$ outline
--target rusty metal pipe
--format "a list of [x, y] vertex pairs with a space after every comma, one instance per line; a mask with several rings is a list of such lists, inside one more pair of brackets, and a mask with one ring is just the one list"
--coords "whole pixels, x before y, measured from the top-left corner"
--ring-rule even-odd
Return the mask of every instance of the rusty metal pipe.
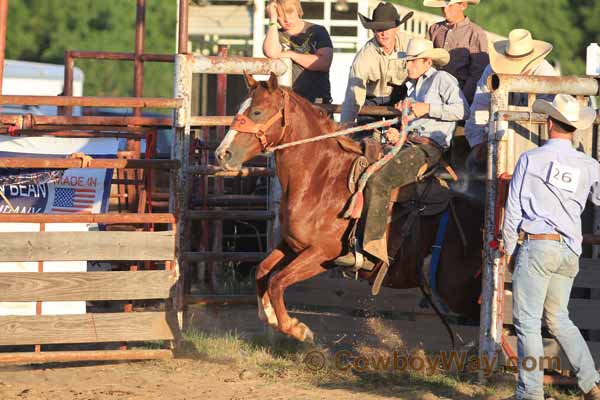
[[[498, 116], [500, 120], [507, 121], [528, 122], [530, 121], [534, 123], [545, 123], [547, 120], [547, 115], [543, 114], [524, 111], [499, 111]], [[597, 114], [594, 124], [600, 125], [600, 114]]]
[[[74, 60], [69, 51], [65, 51], [64, 58], [64, 75], [63, 92], [63, 96], [69, 97], [73, 97], [73, 90], [74, 68]], [[72, 107], [59, 107], [59, 115], [72, 116]]]
[[188, 0], [179, 0], [179, 21], [178, 44], [178, 54], [188, 54], [188, 27], [189, 9]]
[[0, 95], [2, 94], [2, 90], [4, 69], [5, 58], [6, 38], [7, 25], [8, 7], [8, 0], [0, 0]]
[[[143, 97], [144, 73], [144, 68], [141, 56], [144, 52], [145, 22], [146, 8], [146, 4], [145, 0], [137, 0], [136, 15], [135, 45], [134, 52], [135, 56], [134, 61], [134, 71], [133, 94], [134, 97]], [[133, 115], [138, 117], [141, 116], [141, 108], [133, 108]], [[128, 147], [134, 144], [128, 142]]]
[[173, 214], [165, 213], [158, 213], [150, 214], [146, 213], [140, 214], [135, 213], [129, 214], [119, 214], [115, 213], [101, 214], [20, 214], [0, 214], [0, 223], [90, 223], [113, 224], [123, 224], [127, 223], [136, 224], [161, 223], [170, 224], [175, 222], [175, 218]]
[[172, 119], [169, 117], [159, 118], [161, 117], [134, 117], [130, 116], [124, 117], [86, 116], [32, 116], [31, 114], [21, 115], [16, 115], [9, 114], [5, 115], [0, 115], [0, 123], [5, 124], [15, 125], [22, 128], [33, 128], [50, 125], [66, 129], [75, 126], [81, 127], [92, 126], [124, 127], [139, 126], [147, 126], [163, 128], [168, 128], [172, 127]]
[[[135, 53], [119, 52], [93, 51], [70, 51], [71, 57], [75, 59], [92, 59], [101, 60], [124, 61], [134, 61], [136, 56]], [[166, 62], [170, 63], [174, 62], [174, 55], [170, 54], [140, 54], [141, 61], [162, 62]]]
[[501, 74], [492, 74], [488, 79], [488, 88], [493, 91], [497, 90], [502, 87], [506, 92], [521, 93], [544, 94], [558, 94], [562, 93], [576, 96], [580, 95], [585, 96], [595, 96], [600, 95], [599, 82], [597, 78], [573, 76], [565, 77], [533, 76]]
[[[36, 130], [17, 130], [17, 136], [34, 137], [44, 136], [70, 138], [96, 138], [100, 137], [104, 138], [108, 137], [113, 138], [123, 138], [139, 140], [145, 138], [145, 134], [137, 133], [115, 132], [113, 131], [97, 133], [99, 132], [71, 131], [58, 131]], [[10, 135], [7, 129], [0, 128], [0, 135]]]
[[65, 106], [113, 107], [122, 108], [128, 108], [139, 107], [146, 108], [150, 107], [155, 108], [180, 108], [183, 104], [183, 99], [159, 98], [142, 98], [120, 97], [105, 97], [45, 96], [5, 95], [7, 96], [0, 96], [0, 104], [44, 105]]
[[269, 75], [272, 71], [278, 76], [283, 75], [287, 70], [287, 65], [282, 61], [278, 59], [255, 58], [234, 56], [230, 57], [202, 56], [194, 56], [192, 68], [194, 73], [221, 74], [243, 74], [245, 70], [249, 74]]
[[180, 162], [177, 160], [161, 160], [129, 159], [91, 159], [89, 166], [83, 165], [82, 159], [74, 158], [33, 158], [17, 157], [15, 158], [0, 158], [0, 168], [9, 168], [13, 169], [30, 168], [49, 168], [58, 169], [81, 168], [117, 168], [138, 169], [145, 168], [168, 169], [175, 169], [179, 168]]

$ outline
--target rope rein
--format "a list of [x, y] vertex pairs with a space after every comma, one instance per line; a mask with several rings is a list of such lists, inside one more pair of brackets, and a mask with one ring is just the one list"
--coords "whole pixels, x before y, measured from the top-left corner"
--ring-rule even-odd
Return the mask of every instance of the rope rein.
[[270, 153], [287, 148], [297, 146], [302, 144], [314, 142], [347, 135], [363, 131], [364, 130], [373, 130], [379, 128], [392, 126], [400, 122], [400, 118], [397, 117], [389, 120], [373, 122], [367, 124], [338, 131], [310, 138], [295, 141], [272, 147], [267, 149], [267, 153]]

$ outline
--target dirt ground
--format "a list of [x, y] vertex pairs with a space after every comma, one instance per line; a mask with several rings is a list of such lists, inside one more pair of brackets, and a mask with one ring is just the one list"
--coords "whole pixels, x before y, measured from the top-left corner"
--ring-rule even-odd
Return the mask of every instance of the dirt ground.
[[[349, 370], [339, 371], [329, 366], [317, 371], [307, 367], [306, 355], [316, 350], [331, 359], [333, 352], [342, 348], [357, 354], [370, 354], [404, 346], [400, 333], [387, 328], [381, 321], [371, 321], [359, 333], [372, 339], [368, 345], [356, 340], [348, 341], [346, 336], [327, 336], [314, 319], [315, 334], [322, 339], [315, 345], [302, 345], [277, 336], [267, 335], [258, 321], [253, 307], [231, 309], [201, 309], [191, 314], [184, 348], [174, 360], [134, 362], [49, 364], [41, 365], [0, 367], [0, 399], [44, 399], [77, 400], [154, 399], [187, 400], [191, 399], [230, 400], [272, 399], [291, 400], [317, 399], [330, 400], [436, 399], [477, 400], [499, 399], [511, 394], [515, 382], [511, 375], [494, 375], [487, 386], [477, 385], [474, 376], [445, 371], [434, 374]], [[570, 393], [553, 391], [557, 400], [575, 399]], [[306, 321], [308, 316], [295, 315]]]
[[[424, 394], [431, 393], [426, 390], [419, 393], [412, 388], [408, 389], [394, 385], [387, 387], [358, 388], [350, 385], [327, 385], [321, 386], [288, 378], [272, 378], [262, 377], [253, 372], [230, 365], [194, 360], [174, 360], [161, 362], [122, 363], [118, 364], [87, 366], [54, 366], [50, 368], [19, 368], [3, 369], [0, 373], [0, 399], [62, 399], [66, 400], [145, 399], [209, 399], [220, 400], [283, 399], [287, 400], [314, 399], [332, 400], [347, 399], [375, 400], [395, 398], [422, 398]], [[430, 394], [427, 398], [434, 399], [438, 398]]]

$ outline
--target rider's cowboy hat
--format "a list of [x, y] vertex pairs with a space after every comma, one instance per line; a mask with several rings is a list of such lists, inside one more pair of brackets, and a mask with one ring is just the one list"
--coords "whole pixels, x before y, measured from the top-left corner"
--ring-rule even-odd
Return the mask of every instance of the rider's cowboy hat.
[[430, 7], [435, 7], [439, 8], [448, 6], [452, 4], [465, 2], [473, 4], [479, 4], [480, 0], [424, 0], [423, 2], [423, 6]]
[[387, 30], [401, 25], [413, 16], [413, 12], [412, 11], [408, 13], [401, 19], [396, 7], [390, 3], [382, 2], [377, 5], [377, 6], [373, 12], [373, 18], [370, 19], [359, 13], [360, 20], [365, 29], [378, 30]]
[[450, 59], [450, 55], [447, 50], [439, 48], [434, 48], [432, 42], [428, 40], [420, 38], [412, 38], [408, 44], [404, 59], [408, 61], [417, 59], [428, 58], [432, 59], [433, 63], [438, 66], [443, 66], [449, 63]]
[[520, 74], [535, 62], [541, 60], [551, 52], [553, 48], [551, 44], [543, 41], [533, 40], [530, 31], [523, 29], [515, 29], [510, 32], [507, 40], [496, 41], [489, 49], [490, 64], [494, 72], [498, 73], [513, 74]]
[[533, 112], [546, 114], [554, 119], [564, 123], [577, 129], [585, 129], [592, 125], [595, 119], [596, 115], [595, 111], [589, 107], [581, 107], [578, 101], [573, 96], [562, 94], [557, 94], [552, 103], [541, 99], [536, 100], [533, 105]]

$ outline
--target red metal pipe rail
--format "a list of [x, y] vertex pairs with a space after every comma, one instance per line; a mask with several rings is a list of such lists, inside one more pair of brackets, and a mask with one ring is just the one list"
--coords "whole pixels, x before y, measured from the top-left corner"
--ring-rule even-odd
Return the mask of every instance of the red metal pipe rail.
[[187, 0], [179, 0], [179, 20], [178, 43], [178, 54], [187, 54], [188, 38], [188, 27], [189, 9], [189, 5]]
[[[110, 127], [93, 127], [87, 128], [94, 130], [93, 132], [81, 131], [68, 131], [56, 130], [44, 127], [46, 128], [31, 130], [19, 130], [15, 133], [11, 132], [8, 128], [0, 128], [0, 135], [11, 135], [25, 137], [34, 137], [45, 136], [67, 138], [96, 138], [100, 137], [105, 138], [121, 138], [141, 140], [147, 136], [141, 133], [129, 132], [116, 132], [113, 130], [109, 130], [105, 132], [101, 132], [104, 130], [110, 129]], [[118, 127], [114, 127], [114, 129], [123, 129]], [[72, 129], [77, 129], [75, 128], [69, 127]]]
[[174, 215], [169, 213], [161, 213], [147, 214], [138, 213], [124, 214], [109, 213], [105, 214], [0, 214], [0, 223], [90, 223], [113, 224], [120, 224], [125, 223], [138, 224], [159, 223], [172, 224], [176, 222]]
[[37, 96], [15, 95], [7, 95], [5, 96], [0, 96], [0, 104], [42, 105], [65, 106], [113, 107], [126, 108], [142, 107], [143, 108], [164, 108], [171, 109], [183, 107], [183, 99], [171, 98], [142, 98], [120, 97], [95, 97], [61, 96]]
[[[146, 0], [137, 0], [136, 5], [136, 19], [135, 42], [134, 52], [135, 56], [134, 63], [133, 96], [136, 97], [143, 97], [144, 74], [143, 61], [141, 60], [141, 56], [144, 52], [145, 23], [146, 7]], [[141, 108], [133, 108], [133, 115], [137, 117], [141, 116]], [[136, 146], [133, 142], [128, 144], [128, 146]]]
[[159, 169], [175, 169], [179, 168], [180, 162], [177, 160], [153, 160], [131, 159], [91, 159], [89, 166], [83, 165], [82, 159], [74, 158], [32, 158], [18, 157], [16, 158], [0, 158], [0, 168], [10, 168], [14, 169], [29, 168], [51, 168], [58, 169], [81, 168], [99, 168], [104, 169], [109, 168], [132, 169], [154, 168]]
[[[73, 59], [91, 59], [102, 60], [125, 61], [135, 61], [136, 56], [135, 53], [119, 52], [95, 51], [67, 51]], [[155, 62], [161, 62], [174, 63], [174, 54], [160, 54], [144, 53], [139, 55], [139, 56], [142, 61]]]
[[31, 129], [44, 126], [66, 127], [79, 126], [79, 127], [92, 126], [124, 127], [139, 126], [143, 126], [163, 128], [172, 128], [172, 119], [169, 117], [159, 118], [161, 117], [135, 117], [129, 116], [125, 117], [105, 116], [34, 116], [30, 114], [25, 115], [0, 115], [0, 123], [14, 125], [21, 129]]

